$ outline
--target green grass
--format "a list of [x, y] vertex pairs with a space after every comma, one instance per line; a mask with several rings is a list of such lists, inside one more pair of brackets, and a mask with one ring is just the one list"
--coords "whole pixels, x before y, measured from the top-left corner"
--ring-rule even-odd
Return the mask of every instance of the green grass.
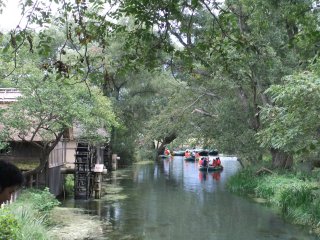
[[320, 233], [320, 192], [317, 179], [312, 177], [297, 173], [279, 172], [275, 172], [272, 174], [268, 174], [257, 176], [254, 169], [247, 169], [239, 172], [230, 179], [227, 185], [229, 190], [232, 192], [243, 195], [248, 195], [254, 198], [261, 198], [266, 200], [266, 202], [276, 207], [283, 216], [292, 222], [298, 224], [310, 226], [315, 232]]
[[[48, 229], [50, 225], [50, 218], [49, 218], [51, 210], [56, 206], [60, 204], [51, 193], [50, 193], [48, 189], [41, 190], [29, 189], [23, 191], [16, 202], [13, 203], [0, 210], [0, 239], [23, 240], [45, 240], [49, 239], [48, 234]], [[1, 218], [3, 221], [5, 222], [1, 222]]]
[[33, 239], [41, 240], [45, 240], [49, 239], [47, 235], [47, 227], [46, 229], [47, 224], [46, 215], [39, 214], [39, 212], [33, 208], [31, 204], [24, 204], [26, 205], [21, 206], [23, 205], [13, 206], [15, 205], [10, 206], [10, 211], [15, 217], [17, 221], [20, 228], [17, 239], [26, 240], [35, 240]]
[[229, 179], [227, 186], [231, 192], [237, 193], [241, 195], [246, 194], [253, 194], [257, 186], [258, 182], [254, 175], [254, 173], [252, 169], [245, 169], [241, 171], [240, 171]]

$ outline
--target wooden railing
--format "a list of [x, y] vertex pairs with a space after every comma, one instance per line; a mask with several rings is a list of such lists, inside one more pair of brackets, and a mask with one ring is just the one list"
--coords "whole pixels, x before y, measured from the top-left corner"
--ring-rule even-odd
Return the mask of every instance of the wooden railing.
[[12, 102], [17, 101], [17, 98], [21, 96], [21, 92], [18, 90], [14, 88], [0, 88], [0, 103], [7, 102]]

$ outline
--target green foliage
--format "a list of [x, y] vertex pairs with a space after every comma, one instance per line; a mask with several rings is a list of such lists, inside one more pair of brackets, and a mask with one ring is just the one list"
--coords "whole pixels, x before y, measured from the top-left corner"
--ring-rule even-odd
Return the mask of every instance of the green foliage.
[[320, 219], [320, 203], [319, 194], [315, 194], [315, 197], [313, 201], [311, 202], [310, 207], [308, 213], [311, 214], [312, 214], [312, 218], [315, 220], [316, 220]]
[[259, 179], [259, 183], [255, 190], [255, 194], [259, 197], [269, 199], [273, 203], [277, 205], [284, 211], [289, 207], [299, 207], [305, 204], [307, 205], [313, 201], [313, 196], [312, 191], [316, 186], [314, 182], [306, 181], [302, 180], [298, 175], [289, 174], [283, 175], [272, 174], [272, 175], [263, 177]]
[[319, 126], [318, 106], [320, 103], [320, 82], [319, 77], [311, 72], [304, 72], [304, 73], [286, 77], [283, 85], [274, 85], [267, 90], [267, 93], [272, 97], [275, 104], [264, 107], [262, 111], [262, 119], [265, 124], [265, 128], [257, 134], [262, 146], [272, 147], [278, 149], [282, 149], [292, 153], [310, 152], [319, 150], [319, 143], [318, 132], [320, 125]]
[[233, 192], [240, 194], [249, 194], [254, 193], [257, 186], [258, 186], [258, 182], [255, 176], [253, 169], [247, 169], [243, 170], [236, 173], [235, 175], [231, 176], [228, 182], [227, 186], [230, 191]]
[[[105, 95], [114, 99], [114, 106], [124, 128], [118, 132], [118, 138], [112, 138], [114, 148], [118, 151], [129, 149], [124, 155], [131, 155], [138, 144], [133, 140], [138, 139], [163, 141], [168, 135], [175, 134], [179, 141], [188, 138], [210, 143], [221, 151], [235, 154], [255, 162], [262, 160], [260, 153], [272, 147], [285, 152], [290, 152], [317, 150], [319, 145], [316, 137], [317, 127], [315, 109], [318, 105], [317, 98], [304, 100], [303, 94], [298, 94], [300, 104], [293, 104], [293, 108], [288, 108], [282, 104], [273, 106], [273, 101], [265, 90], [272, 86], [283, 86], [285, 77], [304, 71], [312, 64], [317, 61], [319, 32], [318, 12], [312, 9], [313, 0], [298, 1], [228, 0], [219, 2], [201, 1], [134, 0], [120, 1], [76, 1], [67, 3], [61, 0], [54, 0], [57, 14], [53, 17], [49, 5], [52, 1], [39, 1], [29, 0], [23, 2], [22, 9], [24, 13], [37, 3], [40, 7], [36, 7], [29, 19], [30, 23], [45, 26], [55, 25], [59, 29], [55, 32], [43, 27], [36, 33], [27, 28], [18, 29], [1, 38], [1, 46], [3, 63], [0, 67], [0, 75], [6, 75], [13, 71], [19, 73], [12, 77], [14, 81], [31, 78], [46, 79], [48, 74], [50, 83], [56, 80], [62, 87], [77, 82], [93, 84], [102, 89]], [[71, 117], [76, 120], [77, 116], [64, 111], [63, 116], [68, 116], [69, 120], [60, 118], [55, 122], [54, 131], [63, 126], [69, 126]], [[72, 106], [67, 104], [68, 100], [78, 107], [70, 98], [63, 97], [64, 106], [57, 104], [57, 108], [72, 110]], [[281, 89], [291, 96], [297, 96], [289, 89]], [[314, 115], [304, 119], [303, 110]], [[84, 122], [92, 123], [84, 111]], [[85, 135], [94, 140], [93, 130]], [[261, 123], [261, 108], [265, 109], [262, 114], [266, 118]], [[16, 120], [14, 124], [22, 126], [23, 122]], [[173, 77], [167, 77], [165, 71], [169, 71]], [[170, 88], [176, 88], [182, 91], [171, 91]], [[38, 68], [29, 63], [37, 63]], [[153, 80], [158, 82], [158, 90]], [[258, 133], [258, 141], [253, 136]], [[109, 9], [107, 16], [104, 9]], [[308, 84], [302, 83], [308, 89]], [[96, 111], [101, 113], [102, 108]]]
[[299, 184], [293, 184], [288, 187], [286, 186], [282, 186], [282, 190], [281, 191], [276, 193], [276, 200], [280, 206], [281, 210], [287, 214], [288, 208], [296, 208], [305, 205], [309, 205], [312, 201], [313, 200], [312, 191], [313, 186], [308, 185], [310, 184], [302, 183], [304, 184], [297, 183]]
[[48, 240], [49, 238], [47, 233], [49, 221], [48, 215], [49, 216], [50, 212], [54, 207], [59, 205], [59, 203], [55, 198], [49, 191], [48, 189], [41, 190], [29, 189], [23, 191], [16, 202], [13, 203], [0, 209], [0, 240]]
[[150, 147], [148, 148], [144, 147], [139, 149], [138, 149], [135, 154], [136, 158], [134, 159], [138, 162], [142, 162], [150, 160], [150, 161], [154, 161], [157, 157], [155, 149], [154, 149]]
[[45, 190], [31, 189], [25, 190], [18, 199], [15, 204], [22, 205], [26, 203], [30, 204], [34, 209], [40, 212], [47, 212], [51, 211], [54, 207], [59, 205], [61, 203], [53, 196], [55, 195], [51, 194], [48, 188], [43, 189]]
[[3, 240], [16, 240], [18, 239], [18, 235], [20, 230], [20, 226], [18, 222], [16, 217], [6, 209], [2, 209], [1, 207], [0, 212], [0, 239]]
[[320, 204], [319, 199], [319, 189], [317, 181], [312, 178], [306, 178], [302, 175], [291, 173], [283, 174], [277, 173], [265, 175], [259, 175], [253, 174], [253, 170], [244, 170], [231, 177], [227, 187], [232, 191], [241, 194], [249, 194], [254, 197], [263, 198], [272, 205], [277, 207], [286, 218], [290, 218], [294, 222], [299, 224], [310, 225], [316, 228], [320, 218], [320, 212], [319, 208]]
[[69, 195], [73, 195], [74, 193], [74, 175], [72, 174], [68, 174], [65, 178], [64, 186], [65, 192]]
[[[58, 78], [59, 73], [53, 71], [45, 74], [44, 78], [41, 78], [42, 70], [37, 68], [31, 69], [31, 64], [28, 75], [17, 84], [23, 95], [7, 109], [0, 121], [4, 128], [1, 132], [1, 141], [7, 141], [13, 137], [17, 138], [18, 132], [20, 140], [30, 142], [38, 142], [37, 146], [41, 148], [43, 156], [40, 156], [40, 166], [44, 166], [52, 149], [61, 138], [65, 130], [72, 127], [78, 129], [77, 139], [84, 139], [90, 143], [102, 142], [106, 142], [107, 135], [106, 132], [113, 126], [117, 126], [116, 116], [113, 111], [111, 101], [106, 97], [102, 93], [96, 86], [88, 85], [84, 82], [75, 83], [76, 79], [67, 78], [63, 81]], [[103, 129], [102, 134], [98, 133], [99, 129]]]
[[[3, 210], [1, 208], [0, 214], [2, 214], [2, 211], [6, 211], [10, 216], [14, 216], [14, 220], [7, 219], [7, 224], [13, 223], [16, 228], [12, 228], [15, 232], [16, 238], [3, 238], [6, 239], [29, 240], [48, 240], [47, 228], [50, 223], [50, 217], [49, 219], [50, 212], [54, 207], [60, 204], [58, 200], [50, 193], [48, 187], [43, 190], [31, 189], [24, 190], [15, 202], [9, 205]], [[0, 231], [6, 229], [1, 227]]]
[[40, 212], [34, 208], [34, 205], [27, 203], [29, 202], [25, 202], [22, 206], [18, 203], [15, 203], [8, 207], [17, 220], [18, 224], [20, 227], [17, 240], [32, 240], [36, 239], [43, 240], [48, 240], [49, 238], [47, 233], [48, 217], [44, 212]]

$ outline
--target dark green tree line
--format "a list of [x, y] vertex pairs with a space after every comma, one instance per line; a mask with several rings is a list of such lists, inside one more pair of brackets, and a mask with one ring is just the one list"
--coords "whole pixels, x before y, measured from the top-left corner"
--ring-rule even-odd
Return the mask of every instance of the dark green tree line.
[[[270, 119], [261, 119], [261, 109], [278, 104], [270, 94], [269, 86], [286, 84], [285, 77], [307, 70], [318, 57], [317, 49], [319, 36], [318, 25], [318, 13], [311, 0], [297, 1], [292, 0], [280, 1], [269, 0], [211, 1], [202, 0], [182, 1], [165, 0], [161, 1], [148, 0], [144, 1], [133, 0], [119, 1], [77, 1], [73, 2], [55, 1], [24, 1], [23, 12], [29, 16], [30, 26], [14, 29], [3, 43], [3, 51], [7, 54], [7, 60], [12, 62], [13, 70], [17, 66], [18, 54], [22, 45], [28, 46], [30, 51], [35, 50], [45, 59], [49, 58], [48, 43], [55, 40], [45, 28], [39, 31], [40, 40], [36, 44], [31, 37], [31, 23], [46, 26], [53, 23], [61, 29], [63, 34], [62, 42], [57, 49], [54, 61], [47, 61], [49, 68], [56, 68], [59, 63], [62, 78], [72, 76], [83, 82], [95, 81], [103, 89], [106, 96], [114, 98], [126, 127], [122, 130], [123, 140], [132, 135], [132, 141], [138, 136], [151, 142], [152, 138], [168, 145], [173, 139], [195, 137], [216, 145], [221, 151], [233, 153], [253, 161], [260, 161], [265, 152], [271, 153], [274, 167], [291, 167], [295, 150], [273, 142], [265, 134], [269, 134]], [[170, 72], [172, 77], [167, 79], [179, 91], [160, 96], [152, 80], [156, 79], [152, 74], [162, 74]], [[47, 6], [54, 3], [58, 10], [53, 13]], [[73, 54], [72, 60], [67, 60], [66, 56], [70, 50]], [[288, 125], [282, 131], [288, 131]]]

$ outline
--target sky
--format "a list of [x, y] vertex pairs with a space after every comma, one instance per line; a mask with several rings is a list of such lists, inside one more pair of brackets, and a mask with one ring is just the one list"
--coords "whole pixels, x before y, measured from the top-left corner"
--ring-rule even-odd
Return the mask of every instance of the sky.
[[21, 18], [21, 14], [20, 16], [21, 11], [19, 7], [19, 0], [8, 0], [2, 14], [0, 14], [0, 31], [8, 31], [16, 27], [18, 24]]

